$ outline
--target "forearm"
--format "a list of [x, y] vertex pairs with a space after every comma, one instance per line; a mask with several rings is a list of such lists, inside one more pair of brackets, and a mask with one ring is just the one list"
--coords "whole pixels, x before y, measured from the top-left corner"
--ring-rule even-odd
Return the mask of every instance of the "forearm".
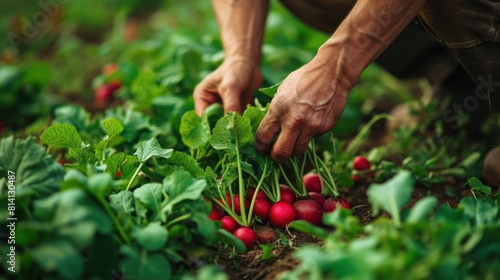
[[212, 0], [213, 7], [217, 20], [226, 57], [237, 57], [259, 63], [261, 58], [261, 50], [264, 33], [265, 25], [269, 4], [269, 0]]
[[362, 72], [367, 66], [377, 58], [411, 21], [426, 1], [427, 0], [379, 0], [375, 1], [371, 0], [359, 0], [349, 14], [329, 40], [324, 43], [320, 48], [317, 55], [317, 59], [326, 60], [331, 70], [340, 75], [337, 80], [348, 90], [354, 86]]

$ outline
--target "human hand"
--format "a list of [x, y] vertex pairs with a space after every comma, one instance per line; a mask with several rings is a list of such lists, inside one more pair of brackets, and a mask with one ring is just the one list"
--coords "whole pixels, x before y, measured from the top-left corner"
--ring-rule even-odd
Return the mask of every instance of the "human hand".
[[247, 104], [253, 103], [253, 92], [261, 86], [262, 80], [262, 76], [259, 68], [254, 61], [241, 57], [234, 58], [226, 58], [220, 67], [203, 79], [195, 89], [194, 94], [194, 104], [197, 115], [201, 116], [207, 107], [214, 103], [221, 102], [225, 112], [237, 112], [241, 114], [244, 110]]
[[[352, 86], [348, 79], [339, 75], [333, 70], [327, 60], [313, 59], [312, 61], [290, 74], [279, 87], [277, 92], [270, 104], [269, 109], [259, 126], [255, 138], [255, 148], [262, 153], [269, 153], [274, 161], [282, 163], [289, 159], [293, 154], [297, 155], [305, 152], [311, 139], [329, 131], [339, 119], [344, 109], [347, 100], [348, 92]], [[277, 140], [272, 143], [277, 134]]]

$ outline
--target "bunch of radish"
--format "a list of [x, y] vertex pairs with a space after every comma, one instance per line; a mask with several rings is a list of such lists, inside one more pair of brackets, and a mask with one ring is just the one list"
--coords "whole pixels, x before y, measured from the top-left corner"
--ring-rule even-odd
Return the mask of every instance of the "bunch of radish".
[[[263, 224], [269, 223], [272, 227], [283, 229], [287, 227], [291, 222], [298, 220], [302, 220], [318, 226], [322, 223], [323, 213], [333, 212], [339, 205], [344, 208], [349, 209], [349, 205], [347, 201], [343, 199], [331, 197], [326, 198], [323, 194], [323, 181], [320, 175], [316, 173], [308, 173], [303, 176], [302, 182], [308, 195], [302, 196], [298, 196], [296, 192], [293, 188], [285, 184], [279, 184], [279, 200], [273, 202], [266, 193], [266, 192], [259, 188], [249, 188], [243, 198], [238, 193], [231, 196], [228, 192], [224, 200], [219, 198], [214, 201], [212, 211], [209, 217], [213, 220], [220, 220], [222, 228], [232, 233], [244, 243], [248, 249], [254, 246], [258, 242], [268, 242], [273, 240], [272, 234], [269, 230], [256, 233], [253, 229], [239, 221], [240, 209], [244, 209], [249, 218]], [[243, 207], [240, 206], [243, 201]]]

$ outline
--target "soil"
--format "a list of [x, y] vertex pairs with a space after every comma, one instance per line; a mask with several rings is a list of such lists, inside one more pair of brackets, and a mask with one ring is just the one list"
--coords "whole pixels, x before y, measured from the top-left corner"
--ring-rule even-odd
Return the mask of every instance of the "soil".
[[[266, 260], [262, 260], [263, 252], [258, 245], [244, 254], [232, 255], [232, 249], [228, 248], [223, 250], [218, 256], [217, 262], [220, 266], [228, 275], [231, 280], [271, 280], [278, 279], [280, 273], [292, 270], [298, 265], [298, 261], [293, 257], [293, 252], [302, 245], [307, 244], [314, 244], [321, 245], [321, 240], [311, 235], [292, 230], [281, 230], [275, 229], [267, 225], [258, 225], [254, 228], [258, 230], [263, 228], [272, 229], [278, 237], [280, 232], [285, 235], [287, 239], [291, 241], [286, 247], [279, 243], [279, 239], [270, 244], [276, 248], [272, 251], [273, 256]], [[462, 198], [471, 195], [470, 189], [464, 187], [462, 182], [451, 181], [446, 184], [431, 187], [419, 186], [415, 187], [409, 207], [413, 206], [415, 202], [426, 196], [432, 195], [439, 199], [439, 205], [447, 204], [451, 207], [456, 207]], [[341, 195], [349, 201], [352, 213], [359, 218], [364, 226], [380, 216], [388, 216], [387, 213], [381, 212], [376, 216], [372, 215], [372, 211], [366, 195], [366, 191], [371, 182], [363, 181], [351, 188], [345, 188], [341, 189]], [[329, 231], [334, 229], [324, 227]]]

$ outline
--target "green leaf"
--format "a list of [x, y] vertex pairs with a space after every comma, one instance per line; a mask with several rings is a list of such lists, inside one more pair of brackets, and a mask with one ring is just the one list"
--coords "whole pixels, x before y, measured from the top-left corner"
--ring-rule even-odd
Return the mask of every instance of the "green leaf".
[[103, 129], [110, 139], [122, 133], [124, 128], [123, 127], [117, 119], [111, 118], [107, 118], [109, 119], [104, 120], [101, 125]]
[[30, 253], [41, 268], [46, 272], [51, 272], [55, 271], [62, 279], [80, 279], [83, 274], [83, 268], [84, 260], [78, 252], [69, 242], [60, 240], [51, 241], [45, 242], [30, 250]]
[[151, 158], [153, 156], [157, 156], [165, 158], [169, 158], [172, 154], [173, 150], [171, 149], [162, 149], [157, 139], [153, 138], [147, 141], [144, 141], [138, 144], [136, 152], [134, 153], [138, 158], [139, 162], [144, 162]]
[[217, 228], [214, 222], [208, 218], [208, 214], [204, 214], [196, 212], [193, 212], [192, 216], [192, 220], [197, 223], [197, 228], [199, 233], [203, 238], [203, 243], [207, 245], [212, 245], [216, 238]]
[[78, 188], [74, 188], [61, 192], [57, 193], [45, 199], [35, 201], [34, 216], [51, 222], [53, 226], [59, 228], [59, 234], [72, 240], [74, 244], [81, 246], [88, 246], [92, 241], [97, 231], [103, 234], [108, 234], [112, 232], [113, 227], [111, 219], [96, 201], [96, 200], [82, 189]]
[[146, 115], [131, 109], [126, 110], [128, 111], [123, 111], [123, 109], [116, 107], [118, 108], [113, 108], [106, 111], [106, 118], [115, 118], [121, 123], [124, 128], [122, 135], [129, 143], [136, 141], [141, 131], [145, 130], [150, 129], [151, 125], [149, 116]]
[[256, 107], [252, 106], [247, 108], [244, 113], [244, 117], [248, 118], [252, 127], [252, 131], [254, 135], [256, 131], [265, 115], [264, 111]]
[[201, 180], [195, 179], [186, 171], [177, 171], [163, 180], [163, 185], [169, 197], [168, 202], [164, 208], [164, 212], [170, 213], [175, 205], [185, 200], [195, 200], [201, 197], [201, 195], [206, 185], [206, 180]]
[[396, 175], [385, 183], [377, 184], [372, 184], [367, 191], [368, 198], [373, 208], [374, 214], [378, 214], [379, 208], [389, 213], [395, 219], [399, 221], [399, 217], [400, 211], [404, 205], [406, 205], [410, 200], [415, 181], [411, 173], [406, 170], [400, 170]]
[[114, 194], [113, 194], [109, 196], [110, 206], [118, 213], [124, 214], [127, 215], [133, 212], [134, 210], [134, 196], [132, 192], [126, 191], [121, 191], [121, 192]]
[[81, 148], [82, 140], [76, 129], [73, 125], [62, 123], [58, 124], [55, 124], [46, 129], [40, 136], [41, 141], [50, 146], [57, 148], [76, 148], [74, 149]]
[[122, 246], [120, 251], [123, 257], [119, 265], [123, 275], [122, 274], [123, 279], [149, 280], [152, 279], [172, 279], [172, 268], [170, 263], [163, 254], [147, 254], [131, 246]]
[[226, 243], [230, 244], [234, 246], [238, 252], [243, 253], [247, 251], [245, 244], [238, 238], [233, 234], [223, 229], [219, 229], [218, 231], [219, 235], [219, 239]]
[[135, 228], [132, 233], [132, 235], [142, 247], [148, 251], [153, 251], [161, 249], [166, 245], [168, 238], [168, 231], [158, 223], [149, 223], [146, 227], [142, 228]]
[[467, 183], [468, 183], [473, 191], [476, 191], [482, 194], [487, 196], [491, 194], [491, 187], [487, 186], [484, 185], [481, 180], [480, 181], [477, 177], [473, 177], [469, 179], [468, 179]]
[[426, 197], [420, 200], [414, 205], [409, 214], [406, 220], [407, 223], [415, 223], [419, 222], [426, 221], [430, 215], [434, 212], [434, 208], [437, 204], [439, 200], [435, 197], [431, 196], [430, 197]]
[[75, 126], [77, 131], [83, 131], [86, 127], [89, 118], [87, 113], [83, 107], [73, 104], [69, 104], [56, 108], [54, 114], [55, 114], [55, 118], [58, 123], [66, 123]]
[[261, 88], [257, 89], [261, 92], [267, 96], [271, 98], [273, 98], [276, 93], [278, 89], [281, 84], [281, 83], [282, 82], [278, 83], [269, 87]]
[[211, 134], [210, 127], [207, 117], [198, 117], [194, 110], [186, 112], [182, 117], [180, 128], [180, 132], [182, 139], [183, 143], [187, 146], [193, 149], [201, 148], [208, 143]]
[[89, 179], [89, 183], [88, 187], [90, 191], [99, 197], [104, 198], [111, 190], [113, 186], [113, 179], [111, 175], [106, 173], [104, 174], [98, 174], [92, 175]]
[[311, 234], [323, 240], [327, 237], [328, 233], [326, 230], [320, 227], [314, 225], [308, 222], [301, 220], [297, 220], [292, 222], [288, 225], [288, 228], [294, 229], [301, 232]]
[[180, 170], [184, 170], [189, 172], [193, 177], [197, 179], [201, 179], [205, 177], [205, 173], [201, 168], [196, 160], [192, 157], [184, 153], [176, 151], [173, 151], [172, 156], [164, 161], [166, 165], [156, 166], [156, 172], [161, 175], [168, 176], [176, 171]]
[[154, 215], [158, 214], [161, 210], [162, 193], [163, 187], [161, 184], [155, 183], [150, 183], [142, 186], [134, 190], [134, 197], [150, 210], [152, 211]]
[[242, 147], [246, 145], [253, 144], [254, 136], [252, 132], [252, 127], [248, 118], [245, 118], [235, 113], [228, 113], [227, 115], [219, 120], [213, 130], [213, 134], [209, 140], [212, 147], [217, 150], [227, 150], [235, 152]]
[[[19, 197], [24, 194], [35, 192], [37, 194], [44, 196], [50, 195], [58, 190], [64, 176], [64, 170], [61, 165], [54, 161], [51, 155], [46, 155], [46, 149], [36, 143], [34, 137], [29, 137], [23, 140], [19, 139], [15, 139], [11, 136], [2, 140], [0, 146], [0, 168], [5, 172], [10, 171], [15, 173], [16, 196]], [[0, 184], [0, 190], [6, 190], [5, 182]]]
[[119, 169], [123, 163], [126, 157], [125, 153], [121, 152], [113, 155], [106, 159], [104, 162], [106, 165], [106, 170], [114, 176]]

